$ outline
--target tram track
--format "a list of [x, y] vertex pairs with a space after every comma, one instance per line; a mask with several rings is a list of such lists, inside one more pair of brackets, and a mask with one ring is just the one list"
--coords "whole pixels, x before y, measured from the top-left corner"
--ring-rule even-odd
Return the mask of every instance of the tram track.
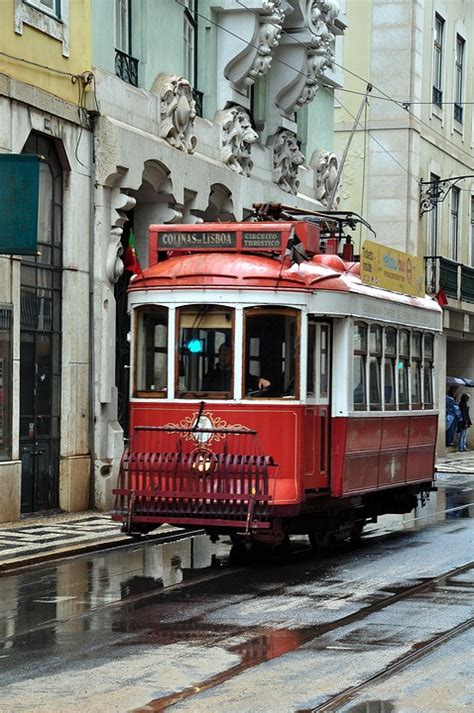
[[[426, 579], [422, 582], [392, 594], [359, 610], [334, 621], [300, 630], [295, 638], [296, 644], [286, 647], [280, 647], [277, 656], [272, 651], [267, 655], [253, 656], [251, 660], [244, 661], [177, 693], [156, 699], [144, 706], [134, 709], [133, 713], [153, 713], [166, 710], [203, 692], [212, 689], [265, 662], [292, 652], [305, 645], [316, 640], [329, 632], [334, 632], [354, 623], [359, 623], [373, 614], [389, 607], [403, 600], [407, 600], [433, 588], [445, 580], [455, 577], [474, 568], [474, 561]], [[455, 627], [434, 637], [425, 644], [420, 644], [415, 651], [410, 652], [356, 686], [347, 689], [319, 707], [302, 710], [298, 713], [308, 713], [337, 710], [334, 706], [341, 705], [359, 692], [363, 687], [406, 667], [453, 637], [462, 633], [473, 625], [474, 619], [468, 619]], [[258, 637], [259, 628], [252, 632]]]
[[333, 697], [323, 704], [310, 709], [300, 709], [294, 713], [332, 713], [351, 701], [355, 696], [371, 685], [379, 682], [401, 671], [430, 653], [435, 649], [456, 636], [460, 635], [466, 631], [474, 625], [474, 618], [473, 616], [449, 630], [435, 637], [425, 644], [419, 645], [417, 649], [403, 656], [392, 664], [386, 667], [381, 671], [374, 674], [359, 684], [352, 686], [339, 694]]

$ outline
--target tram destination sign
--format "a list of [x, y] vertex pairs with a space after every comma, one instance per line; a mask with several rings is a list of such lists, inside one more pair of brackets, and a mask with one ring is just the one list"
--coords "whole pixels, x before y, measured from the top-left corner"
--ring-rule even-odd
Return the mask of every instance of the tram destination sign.
[[267, 231], [257, 230], [237, 231], [221, 230], [207, 231], [203, 230], [185, 231], [178, 230], [176, 231], [157, 231], [157, 238], [156, 249], [161, 250], [224, 250], [229, 249], [258, 250], [269, 251], [282, 249], [283, 231]]
[[413, 296], [425, 297], [424, 261], [420, 258], [367, 240], [362, 244], [361, 267], [361, 280], [365, 284], [386, 289]]
[[158, 249], [166, 250], [187, 249], [227, 249], [236, 247], [236, 232], [230, 231], [216, 231], [210, 232], [194, 231], [196, 232], [186, 231], [174, 232], [159, 232], [157, 245]]

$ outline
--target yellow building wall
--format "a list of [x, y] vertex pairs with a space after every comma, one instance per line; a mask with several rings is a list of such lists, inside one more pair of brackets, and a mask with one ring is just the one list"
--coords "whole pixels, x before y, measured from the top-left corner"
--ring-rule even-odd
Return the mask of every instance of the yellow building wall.
[[[79, 96], [78, 84], [73, 84], [70, 75], [78, 75], [92, 68], [91, 0], [69, 0], [69, 57], [63, 56], [61, 41], [25, 23], [22, 35], [15, 33], [15, 0], [1, 0], [0, 17], [1, 22], [0, 43], [0, 72], [16, 79], [44, 90], [69, 102], [77, 104]], [[55, 69], [68, 74], [59, 74]]]

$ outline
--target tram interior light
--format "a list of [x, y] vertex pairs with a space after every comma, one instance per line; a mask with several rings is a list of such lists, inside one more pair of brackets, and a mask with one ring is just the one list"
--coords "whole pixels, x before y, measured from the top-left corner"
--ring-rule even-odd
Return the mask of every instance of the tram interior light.
[[202, 340], [195, 338], [191, 338], [186, 344], [186, 346], [189, 352], [194, 354], [201, 353], [203, 350], [203, 344]]

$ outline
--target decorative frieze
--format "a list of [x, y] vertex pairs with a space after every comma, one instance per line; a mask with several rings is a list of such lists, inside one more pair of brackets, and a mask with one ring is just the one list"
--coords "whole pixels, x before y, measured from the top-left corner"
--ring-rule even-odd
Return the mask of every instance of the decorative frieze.
[[273, 180], [281, 189], [289, 193], [296, 194], [299, 186], [298, 173], [298, 167], [304, 163], [304, 156], [299, 149], [296, 135], [292, 132], [288, 130], [282, 130], [272, 137], [269, 143], [273, 146]]
[[253, 165], [251, 158], [251, 145], [257, 141], [258, 135], [252, 126], [250, 118], [246, 110], [239, 106], [236, 106], [217, 112], [215, 119], [221, 128], [221, 154], [223, 163], [229, 168], [235, 172], [250, 176]]
[[196, 113], [195, 102], [191, 85], [186, 79], [177, 75], [160, 75], [153, 86], [160, 98], [160, 137], [164, 139], [173, 147], [187, 153], [193, 153], [196, 147], [197, 139], [193, 132]]
[[[336, 185], [338, 170], [338, 161], [335, 154], [326, 150], [320, 150], [315, 153], [310, 163], [315, 172], [315, 198], [320, 201], [323, 205], [327, 206], [330, 197]], [[340, 198], [337, 194], [333, 202], [332, 208], [335, 209], [339, 205]]]

